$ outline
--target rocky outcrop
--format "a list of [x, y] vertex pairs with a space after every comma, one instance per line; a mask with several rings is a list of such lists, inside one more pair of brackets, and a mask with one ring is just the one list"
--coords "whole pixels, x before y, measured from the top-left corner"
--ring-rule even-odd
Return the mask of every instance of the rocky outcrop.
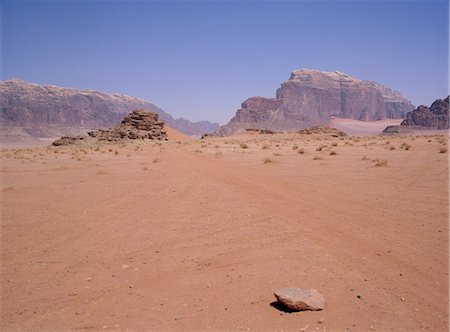
[[61, 138], [52, 143], [53, 146], [69, 145], [80, 143], [82, 141], [90, 141], [94, 140], [100, 142], [104, 141], [111, 142], [116, 142], [129, 139], [133, 140], [138, 139], [167, 140], [168, 138], [164, 128], [164, 122], [158, 121], [158, 114], [144, 110], [134, 110], [122, 120], [121, 124], [106, 130], [99, 129], [99, 130], [88, 132], [88, 136], [66, 137]]
[[296, 130], [309, 127], [328, 124], [332, 116], [368, 121], [372, 121], [390, 118], [404, 118], [407, 112], [414, 108], [412, 104], [399, 93], [372, 81], [364, 81], [339, 72], [324, 72], [316, 70], [302, 69], [293, 71], [289, 80], [283, 83], [276, 93], [276, 98], [252, 97], [243, 102], [233, 119], [227, 124], [219, 128], [218, 135], [228, 135], [249, 128], [282, 131]]
[[212, 132], [217, 129], [219, 125], [205, 121], [199, 122], [191, 122], [181, 118], [177, 120], [156, 106], [139, 98], [118, 94], [111, 94], [90, 90], [81, 90], [52, 86], [33, 84], [14, 79], [12, 80], [0, 81], [0, 122], [2, 129], [2, 137], [9, 133], [16, 135], [27, 135], [31, 137], [50, 137], [83, 134], [90, 130], [110, 127], [118, 124], [122, 118], [134, 109], [142, 109], [156, 113], [170, 126], [188, 135], [201, 135], [207, 132]]
[[449, 129], [449, 100], [450, 96], [444, 99], [438, 99], [433, 102], [430, 107], [421, 105], [414, 110], [407, 113], [406, 118], [399, 126], [389, 126], [382, 132], [385, 134], [402, 134], [413, 133], [422, 130], [442, 130]]
[[421, 126], [429, 128], [438, 129], [449, 129], [449, 101], [450, 95], [446, 99], [438, 99], [432, 103], [433, 104], [429, 107], [422, 105], [416, 109], [408, 113], [405, 120], [400, 124], [403, 126]]

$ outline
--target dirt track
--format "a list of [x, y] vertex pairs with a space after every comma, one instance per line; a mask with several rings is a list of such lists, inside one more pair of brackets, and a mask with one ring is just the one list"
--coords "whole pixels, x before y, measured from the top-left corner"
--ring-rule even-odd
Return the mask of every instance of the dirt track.
[[[424, 329], [448, 330], [448, 153], [438, 153], [448, 142], [440, 136], [399, 138], [319, 138], [312, 136], [248, 134], [227, 139], [103, 147], [99, 151], [74, 148], [55, 149], [3, 150], [1, 163], [2, 253], [2, 330], [296, 330], [399, 330], [412, 331]], [[326, 295], [325, 310], [317, 312], [285, 313], [273, 307], [273, 289], [286, 286], [318, 289]], [[399, 148], [403, 142], [410, 145], [409, 150]], [[388, 165], [374, 166], [384, 159]], [[315, 150], [319, 145], [328, 145], [320, 151]]]

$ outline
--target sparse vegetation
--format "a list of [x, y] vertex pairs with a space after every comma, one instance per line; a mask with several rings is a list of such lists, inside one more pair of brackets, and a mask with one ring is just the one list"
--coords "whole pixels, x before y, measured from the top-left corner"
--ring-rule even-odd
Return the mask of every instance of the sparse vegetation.
[[446, 147], [442, 147], [439, 149], [439, 153], [446, 153], [447, 152], [447, 148]]
[[374, 162], [374, 166], [378, 167], [382, 167], [387, 166], [388, 162], [387, 160], [383, 159], [375, 159], [371, 161]]
[[247, 149], [248, 147], [248, 145], [244, 143], [241, 143], [240, 146], [242, 149]]
[[265, 164], [274, 162], [273, 161], [271, 158], [267, 157], [263, 160], [264, 165]]
[[312, 159], [315, 160], [321, 160], [324, 158], [318, 157], [320, 156], [316, 156]]
[[298, 149], [297, 152], [299, 154], [304, 154], [305, 152], [305, 150], [303, 149]]
[[329, 155], [335, 155], [338, 154], [334, 151], [331, 151], [330, 150]]

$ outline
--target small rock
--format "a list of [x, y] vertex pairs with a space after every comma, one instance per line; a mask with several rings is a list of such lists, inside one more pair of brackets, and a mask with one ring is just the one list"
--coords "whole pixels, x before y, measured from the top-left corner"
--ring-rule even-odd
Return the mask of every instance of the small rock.
[[278, 301], [288, 308], [295, 311], [310, 310], [314, 311], [323, 309], [325, 304], [325, 298], [323, 294], [318, 291], [314, 289], [307, 289], [309, 290], [294, 288], [289, 288], [275, 289], [274, 294]]
[[318, 319], [320, 320], [317, 321], [318, 324], [322, 324], [323, 323], [325, 319], [322, 317]]

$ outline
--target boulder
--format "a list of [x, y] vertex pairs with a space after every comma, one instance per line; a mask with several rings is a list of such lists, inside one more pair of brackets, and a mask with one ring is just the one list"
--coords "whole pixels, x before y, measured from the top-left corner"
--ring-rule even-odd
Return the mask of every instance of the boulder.
[[325, 304], [325, 298], [323, 294], [318, 291], [314, 289], [303, 289], [288, 287], [290, 288], [285, 288], [277, 289], [273, 292], [277, 300], [286, 307], [291, 310], [297, 311], [310, 310], [315, 311], [323, 309]]

